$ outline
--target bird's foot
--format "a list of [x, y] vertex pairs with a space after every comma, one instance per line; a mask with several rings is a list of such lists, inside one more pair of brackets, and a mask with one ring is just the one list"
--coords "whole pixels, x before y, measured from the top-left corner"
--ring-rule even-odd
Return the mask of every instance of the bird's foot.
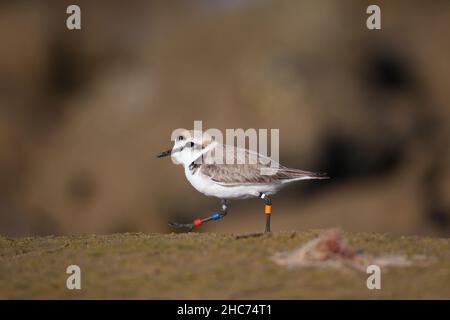
[[187, 232], [191, 232], [195, 226], [194, 224], [190, 223], [184, 224], [175, 222], [171, 222], [170, 224], [169, 222], [169, 226], [176, 229], [187, 229]]

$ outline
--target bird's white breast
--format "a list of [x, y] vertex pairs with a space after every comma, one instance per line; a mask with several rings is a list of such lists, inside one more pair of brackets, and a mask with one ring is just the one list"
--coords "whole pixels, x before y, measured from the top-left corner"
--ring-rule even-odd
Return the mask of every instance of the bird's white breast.
[[185, 171], [186, 177], [193, 187], [198, 191], [208, 196], [212, 196], [223, 199], [239, 199], [257, 196], [261, 192], [268, 194], [272, 194], [276, 192], [277, 188], [272, 185], [241, 185], [225, 186], [217, 183], [205, 176], [200, 173], [200, 170], [196, 170], [192, 171], [186, 166]]

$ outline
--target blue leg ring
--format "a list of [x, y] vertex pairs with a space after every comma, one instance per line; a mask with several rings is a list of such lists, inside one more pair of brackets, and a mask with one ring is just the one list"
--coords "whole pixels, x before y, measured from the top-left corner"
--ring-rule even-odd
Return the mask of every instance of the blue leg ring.
[[218, 213], [213, 213], [211, 216], [212, 219], [217, 220], [221, 218], [221, 215]]

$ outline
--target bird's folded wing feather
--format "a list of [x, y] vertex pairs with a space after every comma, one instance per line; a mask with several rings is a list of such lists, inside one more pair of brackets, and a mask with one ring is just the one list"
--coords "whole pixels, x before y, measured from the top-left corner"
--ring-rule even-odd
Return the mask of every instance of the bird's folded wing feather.
[[[245, 149], [228, 146], [220, 145], [214, 149], [221, 151], [220, 156], [224, 156], [221, 164], [214, 163], [208, 164], [207, 161], [200, 166], [200, 172], [214, 181], [220, 184], [226, 185], [247, 184], [257, 184], [280, 183], [287, 180], [310, 179], [318, 178], [321, 176], [315, 173], [284, 167], [273, 160], [267, 157]], [[226, 157], [228, 154], [228, 159], [234, 159], [234, 162], [227, 164]]]

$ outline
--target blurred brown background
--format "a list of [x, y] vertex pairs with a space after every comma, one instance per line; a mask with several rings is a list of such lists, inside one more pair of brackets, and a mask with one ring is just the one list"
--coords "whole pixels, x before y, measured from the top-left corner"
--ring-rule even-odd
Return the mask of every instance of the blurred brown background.
[[[46, 1], [1, 1], [0, 11], [0, 234], [14, 236], [45, 234], [108, 233], [125, 231], [168, 232], [167, 221], [185, 221], [208, 215], [219, 208], [218, 200], [205, 197], [193, 189], [185, 179], [183, 170], [168, 159], [156, 159], [155, 154], [171, 146], [170, 135], [174, 128], [192, 128], [194, 120], [202, 120], [205, 128], [280, 128], [280, 159], [283, 164], [304, 169], [328, 172], [333, 180], [322, 182], [302, 182], [288, 188], [274, 198], [273, 230], [340, 227], [346, 230], [448, 236], [450, 229], [450, 150], [449, 146], [450, 94], [450, 1], [376, 1], [382, 11], [382, 31], [369, 31], [366, 27], [366, 7], [373, 1], [293, 0], [89, 1]], [[232, 201], [230, 214], [222, 221], [205, 226], [202, 230], [216, 232], [247, 232], [263, 230], [264, 220], [261, 200]], [[66, 30], [66, 6], [76, 3], [82, 8], [82, 31]]]

